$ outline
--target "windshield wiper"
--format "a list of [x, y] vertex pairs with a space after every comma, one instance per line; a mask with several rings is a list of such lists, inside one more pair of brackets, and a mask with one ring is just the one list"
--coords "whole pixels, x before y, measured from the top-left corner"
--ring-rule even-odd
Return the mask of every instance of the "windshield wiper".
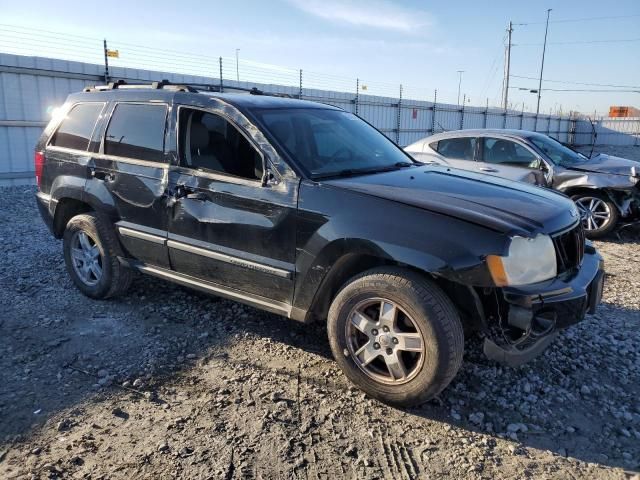
[[326, 173], [315, 174], [311, 175], [313, 179], [322, 179], [344, 177], [386, 172], [393, 171], [403, 168], [410, 167], [416, 165], [409, 162], [397, 162], [394, 164], [389, 166], [381, 167], [355, 168], [344, 169], [339, 171]]

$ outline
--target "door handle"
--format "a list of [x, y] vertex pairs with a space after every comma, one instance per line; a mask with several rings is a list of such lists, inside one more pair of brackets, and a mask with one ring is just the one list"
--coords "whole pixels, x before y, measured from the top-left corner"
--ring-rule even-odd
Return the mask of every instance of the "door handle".
[[115, 180], [115, 175], [112, 173], [99, 170], [97, 170], [94, 168], [90, 168], [90, 175], [94, 178], [101, 180], [108, 181], [106, 182], [111, 182]]
[[195, 192], [187, 194], [185, 198], [193, 200], [206, 201], [208, 198], [206, 194], [202, 192]]
[[176, 186], [172, 196], [177, 200], [178, 199], [186, 197], [190, 194], [194, 193], [196, 192], [192, 188], [185, 185], [180, 184]]
[[195, 200], [207, 200], [208, 196], [203, 192], [198, 191], [194, 188], [189, 186], [180, 184], [175, 187], [171, 196], [176, 200], [184, 198]]
[[481, 167], [478, 169], [484, 172], [498, 172], [498, 170], [493, 168], [485, 167]]

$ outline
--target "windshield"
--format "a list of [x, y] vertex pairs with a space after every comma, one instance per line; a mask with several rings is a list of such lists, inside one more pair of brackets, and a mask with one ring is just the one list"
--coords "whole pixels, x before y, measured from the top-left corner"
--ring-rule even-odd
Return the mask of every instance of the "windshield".
[[538, 135], [530, 137], [530, 141], [548, 157], [554, 164], [562, 166], [569, 166], [584, 162], [588, 158], [583, 155], [563, 145], [559, 142], [547, 136]]
[[353, 175], [398, 169], [411, 166], [413, 162], [404, 152], [381, 133], [353, 114], [338, 110], [306, 108], [261, 110], [255, 113], [259, 120], [294, 160], [313, 178], [321, 178], [333, 176]]

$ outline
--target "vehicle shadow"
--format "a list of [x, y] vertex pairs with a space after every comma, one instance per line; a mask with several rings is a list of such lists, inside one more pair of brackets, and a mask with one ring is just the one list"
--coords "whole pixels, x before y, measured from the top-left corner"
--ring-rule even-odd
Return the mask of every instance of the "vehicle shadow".
[[[624, 351], [629, 332], [640, 330], [639, 311], [604, 303], [597, 315], [589, 316], [582, 323], [562, 332], [556, 341], [541, 356], [518, 368], [509, 368], [487, 359], [482, 352], [482, 340], [475, 336], [466, 340], [463, 365], [449, 387], [435, 399], [419, 407], [395, 410], [407, 415], [400, 421], [409, 429], [422, 419], [446, 423], [454, 427], [513, 442], [515, 449], [528, 448], [551, 452], [556, 455], [610, 467], [640, 470], [640, 429], [634, 428], [640, 418], [640, 378], [633, 378], [639, 359], [633, 357], [632, 351]], [[276, 330], [269, 334], [273, 341], [288, 343], [297, 348], [332, 358], [325, 331], [321, 326], [309, 330], [292, 325], [299, 332], [293, 339]], [[331, 384], [331, 389], [347, 395], [349, 384], [341, 380]], [[326, 379], [309, 373], [308, 380], [326, 389]], [[607, 335], [608, 342], [596, 337]], [[296, 374], [291, 371], [292, 382]], [[275, 317], [274, 322], [283, 321]]]
[[[321, 360], [332, 359], [324, 325], [304, 325], [225, 300], [213, 299], [149, 277], [137, 277], [129, 294], [117, 300], [98, 302], [87, 299], [74, 290], [65, 275], [42, 296], [53, 299], [60, 295], [65, 301], [33, 301], [33, 297], [41, 295], [42, 281], [36, 275], [11, 285], [18, 300], [5, 308], [0, 326], [5, 352], [0, 364], [0, 380], [3, 386], [0, 396], [0, 449], [13, 442], [28, 441], [30, 434], [59, 413], [112, 395], [129, 394], [134, 390], [145, 391], [144, 384], [153, 383], [155, 388], [172, 382], [193, 368], [195, 359], [211, 355], [211, 351], [224, 350], [247, 335], [316, 355]], [[628, 467], [621, 458], [604, 457], [593, 439], [604, 437], [608, 451], [629, 452], [638, 459], [638, 439], [619, 436], [616, 428], [624, 423], [618, 414], [624, 410], [622, 405], [605, 399], [610, 390], [594, 388], [598, 384], [610, 385], [616, 392], [616, 401], [633, 403], [640, 396], [639, 383], [622, 376], [604, 378], [594, 368], [585, 368], [584, 361], [605, 368], [618, 353], [613, 343], [602, 344], [599, 350], [589, 352], [589, 327], [582, 325], [579, 332], [563, 334], [544, 356], [518, 369], [501, 367], [483, 357], [477, 339], [469, 339], [463, 366], [451, 385], [435, 400], [421, 407], [401, 410], [408, 416], [400, 421], [408, 428], [421, 418], [445, 422], [457, 427], [493, 436], [504, 436], [509, 433], [509, 424], [525, 424], [528, 432], [516, 431], [518, 445], [563, 453], [571, 457], [604, 465]], [[349, 385], [340, 374], [335, 381], [322, 376], [321, 372], [302, 367], [306, 381], [341, 395], [348, 393]], [[637, 312], [609, 305], [600, 320], [633, 319]], [[589, 384], [595, 395], [584, 395], [579, 392], [584, 384]], [[24, 316], [24, 298], [34, 305], [29, 314]], [[131, 382], [125, 391], [119, 386], [125, 381]], [[293, 380], [297, 372], [292, 368], [287, 371]], [[478, 413], [484, 414], [481, 423], [474, 420]], [[637, 319], [627, 327], [639, 327]]]

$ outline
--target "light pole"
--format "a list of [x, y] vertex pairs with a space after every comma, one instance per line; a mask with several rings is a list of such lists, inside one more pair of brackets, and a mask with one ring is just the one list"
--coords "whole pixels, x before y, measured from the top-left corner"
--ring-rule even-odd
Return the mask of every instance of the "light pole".
[[540, 72], [538, 94], [537, 103], [536, 116], [538, 115], [540, 108], [541, 91], [543, 74], [544, 62], [546, 49], [548, 29], [549, 19], [550, 13], [552, 9], [547, 9], [547, 16], [546, 23], [544, 40]]
[[236, 54], [236, 66], [237, 80], [239, 83], [239, 53], [240, 49], [236, 48], [235, 50]]
[[464, 72], [464, 70], [458, 70], [457, 72], [459, 75], [458, 95], [457, 100], [457, 104], [459, 107], [460, 103], [460, 97], [461, 87], [462, 75]]

